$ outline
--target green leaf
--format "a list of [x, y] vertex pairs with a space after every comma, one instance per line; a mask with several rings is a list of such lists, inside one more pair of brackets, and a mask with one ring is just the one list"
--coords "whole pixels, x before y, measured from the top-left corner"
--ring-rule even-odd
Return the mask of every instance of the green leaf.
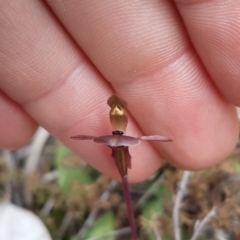
[[77, 240], [77, 236], [72, 236], [71, 235], [70, 240]]
[[[114, 215], [112, 211], [108, 211], [99, 217], [89, 229], [85, 237], [85, 239], [93, 237], [95, 237], [103, 235], [109, 232], [114, 230], [114, 219], [115, 221]], [[115, 240], [115, 237], [113, 236], [108, 236], [110, 237], [105, 237], [105, 240]]]
[[[171, 194], [169, 189], [167, 185], [163, 183], [160, 183], [158, 187], [157, 187], [155, 191], [155, 195], [144, 204], [141, 209], [142, 209], [142, 214], [146, 220], [147, 220], [151, 222], [153, 220], [154, 214], [156, 214], [158, 215], [154, 217], [156, 217], [163, 212], [164, 206], [169, 199], [171, 198]], [[156, 238], [153, 233], [153, 231], [149, 231], [144, 233], [148, 235], [149, 236], [147, 236], [149, 240], [155, 240]], [[164, 233], [161, 233], [161, 238], [164, 240], [169, 240], [169, 236]]]
[[69, 166], [66, 164], [68, 159], [72, 154], [70, 150], [65, 146], [63, 144], [59, 143], [57, 146], [55, 158], [55, 162], [57, 170], [57, 177], [59, 185], [62, 191], [62, 192], [67, 193], [70, 191], [72, 183], [75, 181], [85, 184], [86, 183], [91, 183], [95, 180], [91, 177], [91, 175], [90, 171], [93, 169], [89, 166], [80, 166], [80, 163], [77, 167], [75, 166]]
[[155, 197], [152, 199], [150, 199], [143, 205], [142, 210], [142, 214], [146, 219], [150, 220], [153, 213], [157, 213], [162, 212], [163, 205], [166, 199], [167, 194], [169, 199], [170, 192], [168, 188], [165, 184], [159, 184], [159, 185], [155, 192]]

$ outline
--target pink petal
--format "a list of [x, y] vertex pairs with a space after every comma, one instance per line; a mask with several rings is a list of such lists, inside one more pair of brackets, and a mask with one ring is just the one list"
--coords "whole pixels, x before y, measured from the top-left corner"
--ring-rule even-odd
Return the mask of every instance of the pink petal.
[[72, 139], [79, 140], [90, 140], [95, 138], [95, 136], [83, 135], [74, 135], [76, 136], [71, 136]]
[[130, 136], [114, 135], [104, 135], [106, 136], [102, 136], [94, 138], [94, 142], [107, 145], [111, 147], [128, 146], [136, 145], [140, 143], [140, 139], [139, 138], [135, 138]]
[[166, 142], [173, 141], [169, 138], [164, 136], [157, 135], [153, 135], [151, 136], [141, 136], [140, 139], [143, 140], [158, 141], [162, 141]]

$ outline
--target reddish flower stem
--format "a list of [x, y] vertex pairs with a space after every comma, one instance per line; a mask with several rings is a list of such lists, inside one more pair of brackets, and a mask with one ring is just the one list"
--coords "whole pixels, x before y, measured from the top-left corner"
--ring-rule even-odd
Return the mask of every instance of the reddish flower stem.
[[138, 240], [136, 228], [134, 216], [133, 212], [133, 208], [132, 207], [130, 194], [128, 180], [126, 175], [122, 177], [122, 182], [124, 194], [126, 204], [127, 208], [128, 215], [130, 227], [131, 227], [132, 237], [133, 240]]

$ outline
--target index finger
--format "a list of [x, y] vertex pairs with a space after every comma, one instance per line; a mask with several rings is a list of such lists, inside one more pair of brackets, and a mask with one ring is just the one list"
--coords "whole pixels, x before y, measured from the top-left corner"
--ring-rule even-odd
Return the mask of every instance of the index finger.
[[[133, 160], [133, 168], [130, 174], [130, 180], [139, 181], [149, 176], [161, 164], [160, 155], [164, 155], [175, 165], [192, 169], [202, 168], [215, 164], [224, 158], [234, 146], [237, 136], [237, 123], [234, 110], [231, 105], [224, 101], [212, 84], [190, 45], [175, 9], [168, 1], [164, 2], [154, 1], [143, 3], [139, 1], [131, 5], [124, 2], [100, 1], [92, 3], [88, 1], [64, 1], [58, 6], [56, 0], [50, 5], [66, 28], [61, 26], [43, 3], [29, 1], [28, 15], [24, 6], [15, 1], [20, 15], [8, 14], [0, 22], [8, 28], [8, 34], [4, 35], [5, 43], [11, 44], [11, 48], [2, 46], [7, 66], [1, 86], [9, 96], [22, 104], [25, 110], [39, 123], [77, 152], [95, 167], [113, 177], [117, 174], [109, 152], [106, 148], [71, 141], [70, 136], [78, 134], [101, 135], [111, 131], [108, 121], [108, 108], [105, 102], [115, 89], [127, 102], [131, 113], [128, 134], [140, 135], [144, 133], [151, 135], [156, 134], [168, 136], [175, 141], [170, 144], [157, 144], [155, 151], [149, 143], [130, 149]], [[9, 32], [15, 33], [16, 38], [10, 38]], [[87, 54], [91, 61], [86, 58], [81, 49]], [[69, 32], [79, 46], [69, 37]], [[39, 31], [34, 31], [36, 24]], [[30, 43], [31, 51], [26, 43]], [[108, 32], [111, 25], [111, 34]]]
[[[0, 47], [0, 70], [1, 74], [0, 89], [21, 106], [22, 110], [38, 123], [76, 152], [85, 160], [99, 170], [113, 178], [120, 178], [111, 156], [111, 152], [104, 146], [97, 146], [93, 144], [76, 142], [69, 137], [78, 134], [98, 135], [109, 134], [111, 130], [108, 116], [109, 108], [106, 101], [114, 93], [110, 86], [73, 40], [65, 28], [58, 21], [44, 2], [29, 0], [25, 5], [16, 0], [2, 4], [0, 10], [0, 31], [2, 37]], [[160, 166], [161, 162], [157, 153], [150, 144], [145, 144], [136, 151], [131, 151], [137, 161], [131, 175], [132, 181], [139, 181], [149, 176]], [[129, 119], [128, 134], [134, 133], [135, 136], [142, 136], [141, 131], [130, 116]], [[0, 134], [0, 143], [7, 139], [5, 134]], [[23, 131], [19, 131], [27, 138], [27, 131]], [[3, 123], [0, 129], [6, 128]], [[9, 132], [15, 130], [11, 128]]]
[[93, 1], [82, 2], [68, 1], [61, 1], [61, 5], [54, 1], [48, 1], [51, 7], [61, 21], [81, 47], [117, 92], [128, 101], [128, 109], [145, 134], [161, 134], [169, 137], [174, 140], [172, 144], [155, 145], [158, 152], [163, 155], [175, 165], [183, 168], [196, 169], [208, 167], [218, 163], [226, 157], [234, 147], [238, 136], [238, 123], [235, 108], [224, 99], [216, 88], [191, 43], [184, 26], [174, 4], [169, 1], [136, 1], [130, 4], [126, 1], [114, 2], [105, 0], [97, 3]]

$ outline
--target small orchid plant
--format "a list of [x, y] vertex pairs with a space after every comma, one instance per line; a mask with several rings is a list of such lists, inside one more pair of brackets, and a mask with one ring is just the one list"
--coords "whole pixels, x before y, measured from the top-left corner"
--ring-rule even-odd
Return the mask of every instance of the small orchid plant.
[[124, 135], [127, 126], [128, 120], [127, 114], [125, 109], [127, 105], [126, 101], [119, 97], [119, 96], [115, 94], [109, 98], [107, 102], [110, 107], [110, 120], [112, 127], [112, 135], [95, 136], [83, 135], [78, 135], [70, 137], [76, 140], [92, 140], [96, 143], [102, 144], [106, 145], [112, 149], [112, 156], [115, 162], [117, 168], [120, 174], [122, 181], [123, 188], [128, 214], [128, 216], [132, 234], [132, 240], [138, 240], [131, 201], [128, 182], [127, 175], [128, 168], [131, 169], [131, 156], [129, 153], [129, 146], [137, 145], [143, 140], [159, 141], [168, 142], [173, 140], [166, 137], [158, 135], [148, 136], [135, 137], [129, 136]]

